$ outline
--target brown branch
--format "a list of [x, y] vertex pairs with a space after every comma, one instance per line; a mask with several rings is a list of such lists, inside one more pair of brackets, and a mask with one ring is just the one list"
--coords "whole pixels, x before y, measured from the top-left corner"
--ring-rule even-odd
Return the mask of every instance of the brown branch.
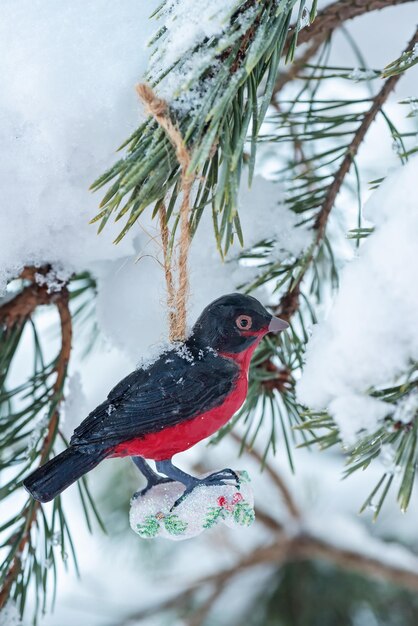
[[[337, 196], [340, 191], [354, 159], [370, 127], [388, 98], [395, 88], [402, 74], [400, 74], [391, 77], [385, 81], [381, 89], [373, 99], [372, 104], [355, 133], [353, 138], [328, 190], [324, 200], [315, 220], [314, 227], [316, 233], [313, 245], [307, 258], [303, 269], [296, 280], [281, 299], [276, 311], [284, 320], [289, 320], [298, 309], [301, 284], [314, 257], [314, 252], [323, 239], [329, 217]], [[404, 51], [410, 51], [418, 41], [418, 28]]]
[[257, 522], [261, 522], [264, 526], [275, 533], [280, 532], [283, 528], [282, 524], [278, 521], [272, 516], [268, 513], [256, 506], [255, 509], [255, 517]]
[[215, 583], [211, 592], [205, 601], [191, 614], [189, 618], [186, 622], [188, 626], [202, 626], [212, 609], [214, 604], [223, 592], [224, 590], [222, 583], [218, 581]]
[[377, 579], [418, 592], [418, 569], [416, 572], [383, 562], [376, 558], [370, 557], [354, 551], [336, 547], [314, 538], [308, 538], [295, 547], [295, 556], [300, 559], [317, 559], [324, 560], [345, 570], [353, 571], [362, 576]]
[[418, 592], [418, 572], [385, 563], [376, 558], [370, 557], [359, 552], [338, 547], [311, 536], [305, 535], [290, 537], [282, 533], [278, 540], [272, 544], [258, 548], [242, 559], [232, 567], [207, 577], [203, 578], [193, 586], [198, 589], [204, 584], [212, 583], [219, 580], [223, 583], [244, 570], [257, 565], [270, 563], [282, 565], [286, 562], [291, 562], [301, 560], [324, 560], [342, 569], [353, 571], [363, 576], [382, 580]]
[[[71, 351], [72, 331], [72, 321], [69, 306], [69, 294], [65, 286], [58, 292], [48, 294], [44, 286], [33, 284], [22, 290], [20, 294], [0, 308], [0, 321], [7, 324], [16, 323], [22, 323], [31, 316], [37, 306], [54, 302], [57, 307], [60, 319], [61, 333], [61, 347], [56, 366], [56, 379], [53, 386], [53, 393], [51, 402], [56, 406], [50, 418], [47, 432], [42, 445], [39, 458], [39, 465], [43, 464], [48, 458], [58, 427], [60, 405], [63, 398], [63, 387]], [[14, 557], [0, 591], [0, 609], [5, 605], [9, 598], [12, 587], [22, 569], [24, 551], [30, 541], [31, 529], [36, 521], [40, 502], [30, 500], [23, 510], [22, 515], [24, 522], [19, 543], [16, 549]], [[38, 270], [34, 268], [26, 268], [21, 276], [28, 279], [32, 270], [32, 279]]]
[[[285, 482], [275, 468], [273, 468], [269, 462], [263, 458], [261, 454], [256, 449], [245, 446], [245, 450], [260, 464], [264, 464], [264, 469], [280, 492], [287, 509], [292, 517], [299, 520], [301, 516], [300, 510], [294, 501], [290, 491]], [[242, 440], [240, 436], [233, 431], [232, 430], [231, 436], [237, 443], [242, 444]]]
[[226, 584], [242, 572], [255, 566], [272, 564], [279, 567], [287, 563], [305, 560], [318, 560], [325, 561], [339, 568], [357, 573], [361, 576], [386, 582], [418, 592], [418, 572], [385, 563], [376, 558], [355, 551], [337, 547], [324, 541], [308, 535], [301, 535], [294, 537], [289, 537], [282, 531], [274, 543], [257, 548], [241, 559], [231, 567], [201, 578], [179, 594], [157, 605], [152, 606], [131, 615], [119, 625], [124, 626], [168, 610], [178, 609], [190, 602], [195, 592], [206, 586], [213, 586], [213, 591], [204, 606], [206, 616], [211, 607], [208, 602], [213, 598], [212, 602], [219, 597], [218, 589], [224, 589]]
[[[323, 237], [328, 218], [335, 201], [336, 197], [340, 190], [345, 177], [349, 171], [353, 160], [371, 125], [382, 108], [388, 97], [395, 88], [402, 74], [397, 74], [386, 80], [382, 88], [373, 99], [372, 105], [356, 132], [348, 148], [347, 152], [331, 185], [329, 188], [323, 204], [313, 227], [317, 230], [316, 240], [317, 244]], [[414, 46], [418, 41], [418, 28], [405, 50], [405, 52], [412, 50]]]
[[21, 292], [4, 303], [0, 307], [0, 325], [4, 325], [10, 327], [16, 324], [21, 324], [32, 315], [37, 306], [50, 303], [54, 294], [49, 294], [46, 286], [37, 284], [35, 278], [35, 274], [46, 274], [50, 267], [37, 268], [29, 267], [25, 267], [18, 278], [32, 280], [31, 284], [23, 288]]
[[[319, 11], [312, 25], [303, 28], [298, 34], [298, 45], [312, 41], [314, 39], [318, 39], [322, 42], [335, 30], [347, 21], [373, 11], [381, 10], [388, 7], [410, 2], [413, 0], [352, 0], [348, 2], [347, 0], [338, 0]], [[282, 54], [286, 55], [290, 45], [291, 37], [295, 27], [294, 25], [289, 32], [289, 36]]]
[[[349, 3], [345, 0], [340, 0], [328, 6], [319, 12], [312, 25], [306, 27], [299, 32], [298, 37], [298, 45], [306, 43], [308, 47], [302, 51], [300, 55], [295, 58], [286, 71], [279, 73], [273, 92], [273, 101], [275, 95], [289, 82], [294, 80], [304, 66], [312, 59], [331, 33], [340, 27], [347, 21], [372, 11], [381, 10], [388, 7], [413, 1], [411, 0], [359, 0]], [[286, 43], [282, 54], [286, 55], [288, 51], [295, 26], [292, 26]]]
[[270, 393], [276, 390], [280, 393], [290, 389], [293, 385], [292, 374], [291, 370], [287, 367], [279, 367], [270, 360], [265, 362], [264, 369], [271, 374], [274, 374], [274, 377], [261, 381], [261, 386]]

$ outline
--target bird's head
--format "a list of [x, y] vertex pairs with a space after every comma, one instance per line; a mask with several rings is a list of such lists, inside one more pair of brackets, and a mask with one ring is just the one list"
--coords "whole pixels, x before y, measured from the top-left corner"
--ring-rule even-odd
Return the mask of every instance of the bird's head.
[[219, 298], [206, 307], [194, 325], [191, 338], [192, 343], [199, 347], [209, 347], [221, 353], [233, 354], [242, 352], [257, 344], [267, 332], [280, 332], [288, 327], [288, 323], [273, 316], [252, 296], [233, 293]]

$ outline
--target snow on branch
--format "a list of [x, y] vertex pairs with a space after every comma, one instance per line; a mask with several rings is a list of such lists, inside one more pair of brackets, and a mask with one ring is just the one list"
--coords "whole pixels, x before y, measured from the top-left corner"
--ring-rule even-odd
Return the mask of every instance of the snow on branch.
[[[365, 216], [375, 224], [375, 229], [361, 249], [359, 257], [351, 262], [343, 273], [339, 292], [328, 317], [316, 330], [308, 345], [307, 359], [303, 375], [297, 386], [299, 400], [315, 411], [327, 409], [339, 430], [339, 437], [345, 445], [351, 447], [350, 472], [357, 468], [367, 466], [371, 460], [384, 452], [388, 459], [382, 480], [366, 502], [378, 512], [392, 481], [399, 482], [398, 498], [403, 511], [408, 505], [415, 479], [418, 405], [416, 366], [418, 359], [418, 335], [416, 321], [418, 306], [416, 282], [418, 224], [415, 193], [418, 170], [418, 158], [414, 157], [407, 164], [391, 174], [373, 195], [365, 207]], [[320, 417], [315, 426], [325, 428], [333, 427]], [[383, 495], [376, 501], [378, 490]]]
[[[177, 125], [191, 155], [189, 171], [202, 181], [191, 214], [191, 233], [196, 230], [203, 209], [208, 203], [212, 205], [216, 239], [219, 251], [225, 254], [236, 237], [242, 241], [237, 204], [245, 141], [250, 140], [248, 176], [252, 179], [255, 162], [256, 140], [270, 101], [281, 53], [285, 42], [292, 8], [297, 0], [271, 0], [261, 3], [254, 0], [208, 3], [200, 0], [196, 2], [172, 2], [167, 0], [156, 13], [156, 17], [163, 20], [163, 25], [151, 41], [152, 53], [147, 79], [158, 95], [169, 101], [171, 119]], [[126, 223], [116, 241], [120, 241], [149, 205], [167, 200], [169, 218], [173, 210], [179, 191], [180, 172], [172, 144], [153, 120], [148, 120], [124, 143], [128, 153], [92, 185], [93, 189], [108, 187], [94, 221], [100, 222], [99, 232], [112, 216], [117, 220], [124, 218]], [[201, 13], [207, 17], [207, 24], [202, 26]]]

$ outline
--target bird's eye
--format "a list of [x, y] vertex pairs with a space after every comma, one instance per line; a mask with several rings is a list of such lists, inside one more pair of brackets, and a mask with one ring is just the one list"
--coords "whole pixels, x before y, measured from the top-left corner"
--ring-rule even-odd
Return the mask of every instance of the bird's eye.
[[250, 316], [246, 315], [241, 315], [236, 318], [235, 322], [237, 327], [241, 330], [247, 330], [251, 328], [252, 324], [252, 319]]

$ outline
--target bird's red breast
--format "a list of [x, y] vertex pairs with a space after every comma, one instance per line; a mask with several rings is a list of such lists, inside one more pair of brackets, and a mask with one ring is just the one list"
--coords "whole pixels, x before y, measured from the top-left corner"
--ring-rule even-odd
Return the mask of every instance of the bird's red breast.
[[174, 455], [187, 449], [218, 431], [237, 412], [244, 402], [247, 394], [249, 365], [254, 351], [262, 337], [245, 351], [234, 354], [220, 354], [221, 357], [234, 360], [238, 365], [240, 369], [238, 378], [234, 387], [222, 404], [193, 418], [169, 427], [163, 428], [158, 432], [152, 432], [141, 438], [136, 438], [118, 445], [112, 452], [112, 456], [140, 456], [157, 461], [168, 459]]

